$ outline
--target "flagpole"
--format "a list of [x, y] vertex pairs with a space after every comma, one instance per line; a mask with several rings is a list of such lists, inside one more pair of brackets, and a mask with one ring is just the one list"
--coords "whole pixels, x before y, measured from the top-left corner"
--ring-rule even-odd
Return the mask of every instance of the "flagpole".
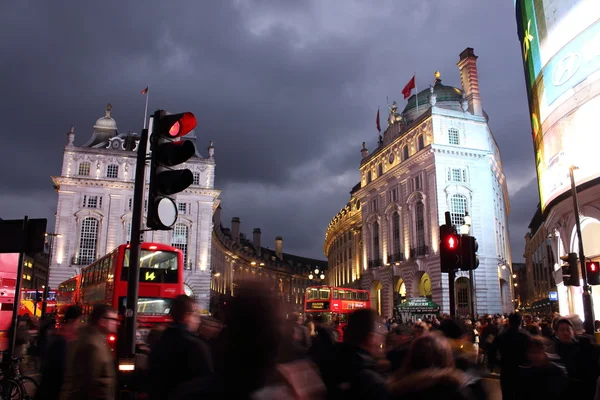
[[416, 112], [418, 116], [419, 105], [418, 104], [418, 89], [416, 81], [416, 72], [414, 73], [415, 83], [415, 87], [416, 105]]
[[147, 118], [148, 106], [149, 90], [149, 86], [148, 84], [145, 95], [146, 97], [145, 104], [144, 121], [143, 128], [146, 129], [147, 129], [147, 122], [148, 124]]

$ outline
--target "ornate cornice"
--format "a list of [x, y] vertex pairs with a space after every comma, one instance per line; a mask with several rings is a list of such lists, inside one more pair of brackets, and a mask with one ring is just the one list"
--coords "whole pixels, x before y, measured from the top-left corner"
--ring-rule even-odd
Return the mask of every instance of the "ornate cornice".
[[[114, 189], [129, 190], [133, 190], [134, 186], [134, 181], [113, 180], [99, 179], [80, 178], [57, 176], [50, 177], [56, 187], [57, 186], [59, 191], [61, 186], [70, 186], [94, 188]], [[183, 194], [200, 195], [214, 198], [218, 198], [221, 194], [221, 190], [196, 187], [191, 186], [182, 193]]]
[[436, 153], [456, 156], [476, 158], [481, 158], [486, 157], [492, 154], [488, 151], [473, 149], [467, 149], [459, 147], [442, 147], [439, 145], [432, 145], [431, 153]]

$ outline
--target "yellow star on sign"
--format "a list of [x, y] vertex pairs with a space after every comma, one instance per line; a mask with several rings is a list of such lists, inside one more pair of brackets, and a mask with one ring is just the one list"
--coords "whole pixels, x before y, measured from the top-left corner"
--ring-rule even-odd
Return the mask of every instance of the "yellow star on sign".
[[528, 24], [527, 29], [525, 33], [523, 42], [524, 52], [524, 56], [526, 62], [527, 60], [528, 54], [530, 47], [531, 42], [534, 38], [534, 37], [530, 32], [530, 30], [531, 20], [528, 20]]

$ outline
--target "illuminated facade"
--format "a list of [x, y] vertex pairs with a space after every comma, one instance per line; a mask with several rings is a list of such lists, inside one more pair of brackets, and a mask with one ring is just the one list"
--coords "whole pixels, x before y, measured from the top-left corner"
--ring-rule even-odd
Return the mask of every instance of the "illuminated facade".
[[[92, 137], [80, 147], [74, 144], [75, 136], [73, 128], [67, 133], [68, 142], [64, 149], [62, 170], [60, 175], [51, 177], [58, 197], [54, 232], [63, 236], [55, 239], [51, 259], [49, 286], [55, 289], [59, 283], [79, 273], [81, 268], [106, 254], [119, 245], [130, 241], [134, 182], [139, 135], [131, 133], [119, 133], [109, 105], [105, 116], [98, 119], [93, 128]], [[167, 244], [181, 249], [184, 254], [186, 272], [185, 276], [187, 288], [193, 294], [202, 310], [208, 310], [210, 295], [210, 254], [212, 223], [212, 216], [220, 191], [214, 189], [215, 162], [213, 157], [214, 149], [211, 144], [208, 149], [208, 158], [203, 158], [198, 151], [184, 166], [194, 173], [194, 183], [176, 198], [179, 213], [178, 220], [171, 231], [152, 231], [143, 233], [143, 240]], [[196, 138], [193, 132], [185, 137], [196, 144]], [[146, 182], [150, 178], [146, 171]]]
[[241, 280], [252, 278], [262, 281], [277, 294], [286, 307], [287, 312], [301, 312], [303, 304], [305, 290], [308, 286], [325, 284], [328, 274], [326, 261], [306, 258], [289, 254], [283, 252], [283, 238], [279, 236], [274, 239], [274, 250], [261, 246], [261, 231], [258, 227], [253, 230], [253, 236], [251, 242], [240, 230], [241, 220], [237, 217], [232, 218], [231, 228], [224, 228], [221, 223], [221, 210], [220, 205], [215, 211], [213, 218], [214, 226], [212, 234], [212, 270], [211, 289], [213, 297], [212, 308], [213, 313], [226, 302], [228, 297], [235, 296], [235, 290]]
[[[477, 313], [511, 312], [512, 306], [511, 258], [507, 222], [509, 207], [507, 189], [498, 148], [488, 125], [480, 97], [476, 61], [473, 49], [468, 48], [460, 54], [459, 67], [462, 89], [443, 85], [437, 72], [433, 86], [410, 97], [402, 113], [398, 113], [396, 102], [391, 106], [388, 125], [375, 151], [370, 154], [363, 143], [359, 186], [352, 191], [350, 203], [331, 221], [326, 234], [325, 251], [332, 267], [331, 277], [346, 285], [356, 285], [371, 292], [371, 304], [382, 316], [391, 317], [395, 305], [405, 298], [428, 297], [441, 306], [444, 312], [449, 312], [447, 275], [441, 273], [438, 251], [439, 241], [439, 225], [444, 223], [445, 211], [451, 212], [453, 225], [460, 226], [467, 211], [472, 219], [470, 233], [478, 239], [480, 266], [474, 273]], [[457, 315], [467, 315], [471, 301], [468, 273], [459, 271], [456, 278], [456, 295]]]
[[327, 228], [324, 248], [324, 252], [327, 257], [329, 268], [328, 281], [331, 286], [338, 286], [353, 287], [358, 288], [358, 280], [363, 272], [362, 241], [362, 216], [359, 200], [353, 194], [361, 187], [358, 183], [351, 192], [351, 199], [344, 208], [332, 220]]
[[[552, 259], [549, 263], [552, 275], [545, 286], [555, 284], [558, 295], [559, 312], [564, 315], [577, 313], [583, 318], [582, 287], [565, 287], [559, 265], [561, 256], [571, 252], [578, 252], [579, 242], [575, 230], [575, 216], [570, 189], [569, 167], [575, 166], [574, 177], [578, 194], [584, 251], [585, 257], [595, 261], [600, 260], [600, 245], [596, 243], [600, 230], [600, 167], [597, 161], [597, 150], [600, 140], [595, 131], [597, 111], [600, 107], [600, 60], [598, 49], [600, 34], [600, 2], [587, 0], [516, 0], [515, 7], [519, 38], [521, 43], [530, 109], [531, 122], [541, 206], [540, 215], [541, 223], [530, 233], [531, 241], [526, 248], [526, 257], [534, 258], [538, 248], [534, 244], [546, 241], [550, 247]], [[593, 290], [595, 314], [600, 315], [600, 296]], [[533, 262], [527, 266], [534, 271]]]

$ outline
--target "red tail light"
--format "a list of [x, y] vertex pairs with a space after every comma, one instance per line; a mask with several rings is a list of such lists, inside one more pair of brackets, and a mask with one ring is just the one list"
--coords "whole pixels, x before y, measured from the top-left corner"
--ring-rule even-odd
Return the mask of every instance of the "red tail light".
[[116, 336], [111, 334], [110, 336], [109, 334], [109, 339], [108, 337], [109, 342], [115, 342], [116, 340]]

